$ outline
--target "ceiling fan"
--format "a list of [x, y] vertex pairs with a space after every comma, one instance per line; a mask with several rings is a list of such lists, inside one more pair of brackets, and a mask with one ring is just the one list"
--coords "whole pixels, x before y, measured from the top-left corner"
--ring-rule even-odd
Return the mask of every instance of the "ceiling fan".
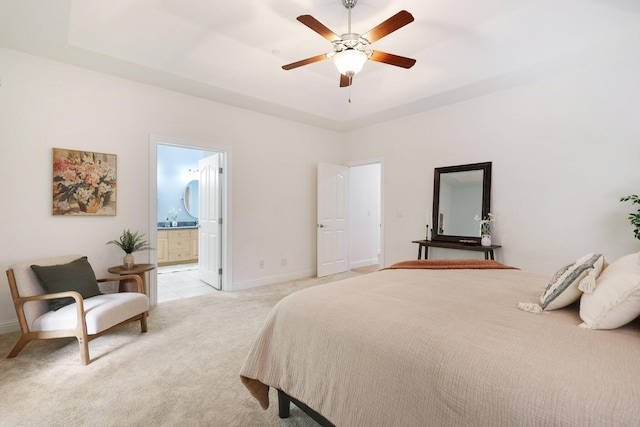
[[414, 65], [417, 60], [370, 49], [371, 44], [404, 26], [414, 21], [414, 17], [404, 9], [362, 35], [351, 32], [351, 9], [356, 5], [358, 0], [341, 0], [344, 7], [348, 9], [348, 32], [339, 36], [310, 15], [301, 15], [296, 19], [328, 40], [333, 44], [333, 50], [328, 53], [315, 56], [283, 66], [284, 71], [330, 58], [340, 73], [340, 87], [351, 86], [353, 77], [363, 68], [364, 63], [368, 60], [384, 63], [408, 69]]

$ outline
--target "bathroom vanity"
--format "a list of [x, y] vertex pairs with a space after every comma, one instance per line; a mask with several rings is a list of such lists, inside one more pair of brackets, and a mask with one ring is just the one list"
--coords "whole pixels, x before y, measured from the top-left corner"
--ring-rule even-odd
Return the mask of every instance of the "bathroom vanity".
[[157, 261], [159, 266], [188, 263], [193, 263], [198, 261], [198, 228], [192, 227], [159, 227], [157, 234]]

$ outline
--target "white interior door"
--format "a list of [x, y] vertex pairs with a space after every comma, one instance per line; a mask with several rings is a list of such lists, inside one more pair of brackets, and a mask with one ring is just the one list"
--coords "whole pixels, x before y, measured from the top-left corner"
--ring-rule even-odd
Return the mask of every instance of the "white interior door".
[[221, 166], [220, 154], [215, 154], [199, 161], [199, 171], [200, 175], [199, 186], [199, 259], [199, 279], [217, 289], [221, 289], [221, 274], [220, 267], [221, 263], [220, 242], [221, 218], [221, 196], [220, 192]]
[[317, 224], [317, 276], [321, 277], [347, 271], [349, 267], [348, 262], [347, 204], [348, 186], [348, 167], [323, 163], [318, 163], [317, 179], [318, 183]]

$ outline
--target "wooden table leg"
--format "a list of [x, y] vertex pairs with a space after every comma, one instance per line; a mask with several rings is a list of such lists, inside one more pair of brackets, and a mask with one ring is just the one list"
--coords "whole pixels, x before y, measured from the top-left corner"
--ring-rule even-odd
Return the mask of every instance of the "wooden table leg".
[[135, 280], [131, 279], [127, 279], [123, 280], [119, 280], [119, 287], [118, 291], [121, 292], [137, 292], [137, 283]]
[[[133, 279], [127, 279], [119, 281], [119, 292], [138, 292], [138, 287], [137, 282]], [[143, 272], [137, 275], [140, 276], [142, 280], [143, 286], [143, 293], [146, 293], [146, 289], [145, 276]]]
[[418, 258], [416, 259], [421, 260], [422, 258], [422, 254], [424, 248], [424, 258], [425, 260], [428, 259], [428, 246], [427, 246], [423, 244], [419, 244], [418, 251]]

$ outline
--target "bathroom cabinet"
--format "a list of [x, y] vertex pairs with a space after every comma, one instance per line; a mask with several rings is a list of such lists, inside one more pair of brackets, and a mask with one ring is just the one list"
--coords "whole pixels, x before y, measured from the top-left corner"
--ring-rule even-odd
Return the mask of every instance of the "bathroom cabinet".
[[179, 229], [170, 229], [158, 230], [157, 237], [157, 261], [159, 266], [197, 262], [198, 258], [198, 228], [181, 228]]

